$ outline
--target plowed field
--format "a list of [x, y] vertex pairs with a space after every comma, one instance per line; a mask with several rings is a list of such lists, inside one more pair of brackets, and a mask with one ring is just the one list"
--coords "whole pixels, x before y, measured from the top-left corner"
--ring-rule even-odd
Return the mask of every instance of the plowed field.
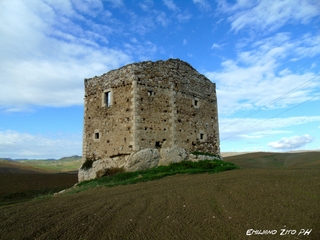
[[[159, 180], [131, 185], [108, 188], [100, 187], [76, 194], [65, 194], [45, 199], [36, 200], [8, 206], [0, 207], [0, 239], [174, 239], [319, 239], [320, 233], [320, 168], [313, 167], [295, 168], [270, 168], [266, 169], [252, 168], [235, 170], [214, 174], [176, 175]], [[247, 236], [246, 233], [253, 233], [250, 229], [263, 231], [268, 230], [273, 233]], [[302, 229], [312, 229], [309, 235], [298, 234]], [[289, 230], [286, 235], [281, 235], [282, 229]], [[70, 186], [75, 184], [70, 180]], [[233, 162], [237, 164], [235, 158]]]

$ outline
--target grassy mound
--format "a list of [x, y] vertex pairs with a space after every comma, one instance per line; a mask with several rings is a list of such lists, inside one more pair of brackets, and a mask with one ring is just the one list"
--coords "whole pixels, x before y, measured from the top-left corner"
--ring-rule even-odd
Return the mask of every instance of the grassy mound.
[[163, 178], [163, 177], [178, 174], [185, 174], [208, 173], [215, 173], [229, 170], [238, 169], [239, 167], [232, 163], [227, 162], [219, 160], [205, 160], [197, 162], [185, 161], [177, 163], [172, 163], [168, 166], [160, 166], [145, 170], [141, 171], [131, 172], [124, 172], [119, 169], [119, 171], [113, 175], [87, 181], [84, 181], [78, 184], [77, 192], [80, 191], [98, 186], [113, 186], [131, 184]]

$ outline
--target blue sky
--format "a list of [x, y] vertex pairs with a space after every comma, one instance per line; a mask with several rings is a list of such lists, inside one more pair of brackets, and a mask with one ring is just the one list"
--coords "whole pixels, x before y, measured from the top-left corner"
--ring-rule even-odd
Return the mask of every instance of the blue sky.
[[98, 76], [111, 70], [133, 62], [149, 60], [153, 61], [178, 58], [189, 63], [216, 84], [218, 99], [221, 151], [267, 151], [320, 150], [320, 2], [316, 0], [214, 0], [77, 0], [11, 0], [0, 2], [0, 157], [23, 158], [58, 158], [76, 154], [81, 156], [83, 115], [84, 78]]

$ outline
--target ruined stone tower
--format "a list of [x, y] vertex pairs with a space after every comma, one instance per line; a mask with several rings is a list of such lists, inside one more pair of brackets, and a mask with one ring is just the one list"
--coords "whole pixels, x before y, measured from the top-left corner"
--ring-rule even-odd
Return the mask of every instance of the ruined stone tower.
[[220, 154], [216, 91], [215, 84], [195, 70], [191, 65], [178, 59], [168, 59], [170, 60], [153, 62], [149, 61], [130, 64], [97, 77], [85, 79], [85, 103], [83, 149], [83, 159], [93, 158], [97, 159], [114, 158], [118, 156], [129, 155], [135, 152], [148, 148], [158, 149], [176, 147], [183, 148], [188, 152], [197, 151]]

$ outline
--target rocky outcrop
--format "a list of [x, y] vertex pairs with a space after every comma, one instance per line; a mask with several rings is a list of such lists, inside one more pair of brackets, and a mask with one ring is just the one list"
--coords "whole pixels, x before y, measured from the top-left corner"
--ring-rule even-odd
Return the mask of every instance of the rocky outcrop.
[[147, 148], [142, 150], [135, 153], [128, 155], [130, 156], [126, 159], [126, 163], [124, 167], [125, 171], [134, 171], [143, 170], [157, 166], [159, 162], [160, 157], [159, 152], [157, 149], [149, 148]]
[[147, 148], [137, 152], [126, 155], [117, 156], [110, 158], [102, 159], [93, 161], [91, 167], [85, 167], [80, 168], [78, 174], [78, 178], [79, 182], [83, 181], [97, 178], [108, 175], [109, 172], [116, 168], [121, 169], [124, 171], [130, 172], [148, 169], [156, 166], [167, 165], [174, 162], [180, 162], [189, 160], [191, 161], [214, 160], [223, 160], [219, 157], [214, 156], [200, 155], [188, 154], [186, 150], [182, 148], [176, 147], [170, 148], [164, 148], [159, 151], [158, 149], [154, 148]]
[[185, 149], [181, 148], [174, 147], [172, 148], [165, 148], [160, 150], [160, 156], [159, 165], [163, 165], [166, 166], [173, 162], [179, 162], [184, 161], [188, 158], [188, 154]]
[[189, 154], [188, 159], [189, 161], [198, 162], [196, 161], [211, 160], [223, 160], [222, 157], [218, 156], [202, 155]]

